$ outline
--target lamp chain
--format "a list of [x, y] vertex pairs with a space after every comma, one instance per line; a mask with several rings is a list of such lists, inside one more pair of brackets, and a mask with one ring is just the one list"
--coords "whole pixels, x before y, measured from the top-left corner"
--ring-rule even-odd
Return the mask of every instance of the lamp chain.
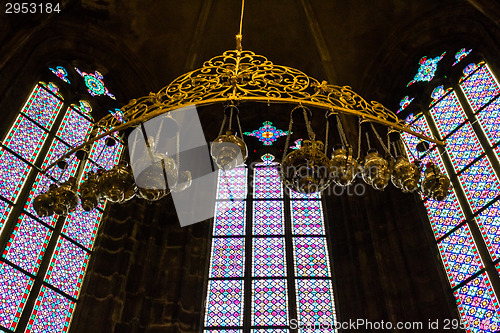
[[328, 110], [325, 116], [326, 118], [326, 128], [325, 133], [326, 131], [325, 137], [325, 141], [324, 154], [327, 155], [328, 144], [329, 130], [329, 123]]
[[304, 118], [305, 119], [306, 127], [308, 134], [310, 140], [315, 140], [315, 135], [311, 128], [309, 120], [307, 117], [307, 110], [306, 108], [302, 106]]
[[243, 133], [242, 131], [241, 124], [239, 119], [239, 115], [237, 113], [236, 118], [237, 122], [240, 135], [241, 139], [244, 141]]
[[340, 139], [341, 137], [342, 145], [345, 147], [343, 148], [347, 148], [348, 145], [345, 133], [343, 129], [343, 128], [340, 116], [337, 113], [336, 115], [337, 122], [337, 126], [339, 133]]
[[373, 123], [370, 122], [371, 127], [375, 134], [382, 147], [385, 151], [387, 153], [392, 156], [389, 150], [376, 130], [373, 124]]
[[222, 135], [225, 124], [227, 117], [225, 113], [224, 111], [224, 113], [223, 119], [222, 123], [218, 136], [221, 136]]
[[293, 111], [292, 109], [290, 116], [290, 120], [289, 124], [287, 138], [286, 136], [285, 146], [283, 150], [283, 155], [281, 163], [285, 160], [286, 155], [290, 139], [291, 134], [292, 132], [293, 120], [292, 113], [293, 115]]
[[358, 132], [358, 146], [357, 157], [357, 161], [361, 160], [360, 159], [361, 149], [361, 138], [362, 136], [361, 119], [359, 119]]

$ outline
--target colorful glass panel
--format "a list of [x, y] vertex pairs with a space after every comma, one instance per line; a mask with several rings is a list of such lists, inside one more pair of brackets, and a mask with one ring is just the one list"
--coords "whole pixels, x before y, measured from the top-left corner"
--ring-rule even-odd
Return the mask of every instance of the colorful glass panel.
[[0, 325], [9, 329], [14, 330], [16, 327], [24, 307], [30, 291], [33, 284], [34, 280], [20, 271], [5, 263], [0, 263]]
[[457, 173], [466, 166], [474, 161], [480, 154], [485, 153], [470, 123], [466, 123], [446, 139], [446, 149], [452, 159], [454, 168]]
[[409, 106], [410, 104], [414, 99], [414, 97], [410, 98], [408, 97], [410, 96], [406, 96], [399, 102], [400, 107], [396, 113], [399, 113]]
[[219, 170], [219, 179], [217, 187], [217, 199], [229, 199], [242, 200], [246, 198], [247, 194], [247, 168], [235, 168], [231, 170]]
[[279, 175], [278, 169], [274, 167], [255, 167], [254, 170], [254, 198], [261, 199], [275, 199], [282, 198], [283, 194], [282, 186]]
[[254, 201], [253, 204], [254, 217], [253, 218], [253, 224], [252, 226], [254, 235], [284, 235], [284, 216], [283, 201], [272, 201]]
[[252, 257], [252, 276], [257, 277], [286, 277], [285, 241], [283, 237], [266, 237], [264, 238], [253, 238], [252, 243], [253, 252]]
[[47, 272], [45, 277], [45, 281], [55, 287], [75, 298], [77, 297], [82, 283], [89, 257], [89, 253], [62, 237], [60, 237], [55, 249]]
[[48, 191], [50, 185], [55, 183], [54, 181], [40, 173], [36, 177], [35, 181], [32, 186], [30, 190], [28, 198], [24, 206], [24, 210], [30, 213], [35, 216], [40, 220], [54, 228], [57, 221], [58, 216], [54, 214], [50, 216], [44, 217], [39, 217], [35, 211], [33, 207], [33, 202], [36, 196], [40, 194]]
[[62, 232], [64, 234], [89, 250], [92, 250], [99, 226], [100, 221], [103, 213], [96, 209], [87, 212], [82, 209], [80, 205], [76, 210], [70, 213], [66, 219]]
[[70, 107], [67, 111], [57, 132], [56, 135], [57, 136], [72, 147], [76, 147], [85, 141], [88, 137], [93, 126], [91, 122], [76, 111]]
[[295, 235], [324, 235], [325, 233], [323, 222], [323, 215], [321, 201], [304, 201], [294, 200], [290, 202], [291, 206], [292, 232]]
[[477, 118], [491, 145], [494, 145], [500, 142], [500, 98], [497, 98], [483, 110], [476, 115]]
[[[418, 143], [422, 141], [421, 139], [405, 132], [400, 133], [406, 145], [408, 157], [411, 163], [414, 159], [414, 157], [417, 158], [421, 155], [417, 150]], [[412, 123], [411, 128], [416, 131], [427, 136], [432, 136], [429, 126], [424, 116], [421, 115]]]
[[286, 329], [276, 329], [272, 328], [274, 329], [253, 329], [249, 332], [254, 333], [287, 333], [290, 331]]
[[477, 215], [476, 220], [487, 245], [490, 254], [494, 260], [500, 258], [500, 201], [493, 202], [493, 204]]
[[489, 279], [486, 273], [483, 273], [472, 280], [465, 285], [454, 291], [454, 294], [457, 300], [459, 311], [466, 326], [468, 332], [497, 332], [500, 326], [500, 309], [498, 305], [498, 301], [494, 293]]
[[218, 201], [216, 204], [216, 214], [214, 220], [213, 236], [224, 236], [245, 235], [245, 229], [246, 205], [246, 201]]
[[9, 215], [12, 208], [12, 206], [8, 203], [2, 200], [0, 200], [0, 236], [2, 231], [6, 220]]
[[43, 143], [47, 136], [47, 132], [42, 129], [27, 118], [22, 115], [19, 115], [4, 141], [4, 145], [12, 150], [31, 163], [33, 163], [38, 155]]
[[70, 83], [70, 81], [68, 78], [68, 73], [66, 69], [62, 66], [57, 66], [54, 68], [49, 68], [51, 72], [57, 76], [60, 79], [67, 83]]
[[83, 72], [77, 68], [74, 69], [83, 77], [88, 93], [93, 96], [98, 96], [105, 95], [115, 99], [115, 96], [109, 92], [108, 88], [105, 85], [103, 81], [103, 75], [99, 71], [95, 71], [95, 74]]
[[[66, 180], [70, 177], [75, 175], [79, 161], [74, 154], [67, 158], [66, 159], [67, 165], [65, 169], [60, 169], [57, 165], [48, 170], [47, 173], [55, 179], [57, 179], [62, 182]], [[52, 142], [46, 157], [41, 167], [45, 169], [49, 165], [58, 159], [70, 150], [71, 148], [61, 141], [56, 138], [54, 138], [53, 142]]]
[[430, 110], [430, 112], [435, 123], [442, 138], [444, 138], [453, 130], [468, 119], [461, 105], [455, 92], [453, 92], [447, 95], [433, 106]]
[[336, 315], [335, 310], [332, 284], [330, 280], [304, 279], [296, 279], [296, 299], [298, 319], [298, 325], [302, 328], [307, 329], [307, 327], [316, 327], [321, 324], [325, 327], [335, 327]]
[[27, 164], [4, 149], [0, 148], [0, 195], [9, 200], [15, 202], [24, 183], [26, 178], [29, 174], [30, 168]]
[[[21, 112], [27, 115], [32, 119], [48, 130], [50, 130], [61, 107], [63, 103], [61, 100], [42, 87], [42, 85], [37, 85], [34, 89], [28, 100], [23, 108]], [[51, 85], [54, 87], [56, 85]]]
[[262, 126], [258, 129], [251, 132], [244, 132], [245, 135], [250, 136], [256, 137], [259, 141], [263, 143], [263, 145], [269, 146], [273, 144], [279, 137], [288, 135], [288, 131], [284, 131], [279, 129], [272, 125], [272, 122], [268, 121], [264, 121]]
[[440, 241], [438, 245], [451, 286], [454, 287], [484, 267], [479, 256], [476, 246], [472, 238], [468, 225], [464, 225], [458, 229], [447, 237]]
[[321, 192], [317, 192], [311, 193], [310, 194], [298, 192], [288, 189], [288, 191], [290, 198], [295, 199], [320, 199], [321, 195]]
[[206, 301], [205, 326], [242, 326], [243, 320], [243, 301], [244, 293], [242, 280], [208, 280], [208, 289]]
[[[110, 147], [105, 144], [106, 138], [110, 136], [106, 136], [94, 142], [94, 143], [89, 154], [89, 158], [103, 168], [107, 170], [111, 169], [115, 165], [119, 162], [119, 159], [124, 148], [122, 144], [118, 143]], [[102, 132], [97, 133], [101, 134]]]
[[326, 237], [294, 237], [293, 239], [295, 275], [298, 277], [327, 277], [331, 276], [329, 262], [329, 257], [327, 251]]
[[449, 195], [442, 201], [433, 200], [429, 198], [424, 202], [429, 218], [434, 235], [437, 241], [439, 239], [449, 232], [459, 224], [465, 220], [464, 214], [458, 201], [454, 190], [452, 189]]
[[469, 103], [474, 111], [477, 111], [487, 103], [494, 97], [500, 93], [500, 87], [492, 72], [486, 64], [481, 66], [467, 78], [461, 81], [460, 85]]
[[472, 50], [473, 49], [466, 50], [465, 48], [461, 48], [455, 55], [455, 57], [456, 61], [451, 65], [454, 66], [457, 64], [467, 56]]
[[288, 304], [287, 281], [282, 279], [277, 279], [267, 280], [252, 280], [252, 305], [251, 326], [283, 326], [288, 324]]
[[434, 58], [429, 58], [425, 56], [421, 58], [419, 62], [420, 66], [417, 73], [411, 81], [406, 86], [410, 86], [417, 82], [431, 81], [434, 77], [438, 62], [443, 58], [446, 53], [444, 51], [441, 55]]
[[43, 285], [37, 299], [26, 329], [25, 333], [44, 332], [67, 332], [73, 311], [74, 311], [75, 303], [53, 290]]
[[245, 250], [245, 243], [243, 238], [212, 238], [212, 247], [210, 263], [210, 278], [242, 277], [244, 272]]
[[500, 183], [492, 168], [486, 156], [481, 159], [458, 175], [459, 179], [474, 212], [478, 211], [481, 208], [487, 203], [500, 194]]
[[12, 233], [3, 253], [3, 257], [32, 274], [36, 274], [37, 271], [49, 242], [52, 233], [48, 228], [26, 215], [22, 214]]

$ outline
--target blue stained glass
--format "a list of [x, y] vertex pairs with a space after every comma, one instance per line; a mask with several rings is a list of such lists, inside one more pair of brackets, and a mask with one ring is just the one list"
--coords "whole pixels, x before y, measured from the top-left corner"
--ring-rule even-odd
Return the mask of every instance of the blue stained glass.
[[42, 286], [26, 329], [24, 333], [47, 332], [56, 332], [64, 333], [68, 331], [71, 317], [75, 307], [75, 303], [57, 292], [45, 286]]
[[45, 281], [55, 287], [75, 298], [77, 297], [82, 283], [88, 261], [90, 256], [88, 252], [79, 247], [62, 237], [60, 237], [53, 254], [50, 265], [45, 276]]
[[252, 243], [253, 252], [252, 267], [252, 276], [257, 277], [286, 277], [285, 244], [284, 237], [266, 237], [264, 238], [253, 238]]
[[465, 170], [465, 171], [458, 175], [458, 177], [474, 212], [478, 211], [481, 208], [487, 203], [500, 194], [500, 182], [495, 174], [487, 157], [483, 157], [483, 158]]
[[303, 328], [305, 332], [313, 327], [317, 327], [320, 323], [323, 327], [335, 327], [336, 317], [332, 284], [330, 280], [302, 279], [296, 279], [296, 299], [298, 319], [298, 325]]
[[86, 118], [70, 107], [68, 109], [56, 134], [61, 139], [72, 147], [76, 147], [85, 141], [88, 137], [92, 128], [92, 123]]
[[34, 279], [28, 276], [6, 263], [1, 262], [0, 265], [0, 325], [10, 329], [15, 330], [28, 297], [30, 291], [34, 281]]
[[284, 216], [283, 201], [276, 201], [254, 201], [253, 204], [254, 217], [253, 218], [253, 224], [252, 226], [254, 235], [284, 235]]
[[33, 163], [38, 155], [41, 147], [47, 136], [47, 132], [36, 125], [23, 115], [19, 115], [4, 141], [4, 145], [17, 153], [26, 160]]
[[[39, 84], [34, 89], [27, 101], [21, 112], [27, 115], [32, 119], [48, 130], [50, 130], [63, 103], [61, 100], [46, 90]], [[52, 84], [53, 89], [58, 88]]]
[[264, 121], [263, 125], [258, 129], [251, 132], [244, 132], [244, 134], [248, 136], [252, 136], [258, 138], [264, 145], [269, 146], [273, 144], [279, 137], [288, 135], [288, 131], [283, 131], [279, 129], [272, 125], [272, 122], [268, 121]]
[[[460, 85], [469, 103], [474, 111], [477, 111], [494, 97], [500, 93], [500, 87], [493, 74], [486, 64], [482, 65], [475, 72], [465, 79], [460, 81]], [[466, 73], [470, 70], [466, 68], [464, 71]]]
[[282, 186], [279, 175], [278, 169], [274, 167], [255, 167], [254, 170], [254, 198], [261, 199], [277, 199], [282, 198], [283, 194]]
[[242, 326], [243, 322], [243, 301], [244, 293], [242, 280], [208, 280], [208, 286], [205, 310], [205, 326]]
[[62, 232], [69, 237], [89, 250], [92, 250], [102, 216], [102, 212], [96, 209], [87, 212], [82, 209], [80, 205], [76, 210], [70, 213], [66, 219]]
[[293, 200], [290, 202], [291, 206], [292, 232], [295, 235], [325, 235], [323, 214], [322, 209], [322, 205], [320, 201], [305, 201]]
[[229, 199], [242, 200], [246, 198], [247, 194], [247, 168], [235, 168], [231, 170], [219, 170], [219, 178], [217, 188], [217, 199]]
[[105, 85], [103, 81], [103, 76], [98, 70], [93, 74], [84, 72], [79, 69], [75, 67], [75, 69], [83, 78], [87, 87], [87, 91], [88, 91], [90, 95], [95, 96], [105, 95], [111, 97], [112, 99], [116, 99], [114, 95], [110, 93], [108, 89]]
[[8, 203], [2, 200], [0, 200], [0, 236], [3, 229], [3, 227], [9, 215], [12, 208], [12, 206]]
[[452, 287], [454, 287], [484, 267], [479, 256], [476, 246], [472, 238], [468, 225], [464, 225], [438, 243], [438, 245], [449, 280]]
[[252, 280], [252, 297], [251, 326], [283, 326], [288, 324], [288, 304], [287, 281], [282, 279], [277, 279], [269, 280]]
[[476, 115], [477, 118], [491, 145], [495, 145], [496, 143], [500, 142], [500, 98], [497, 98], [483, 110]]
[[210, 260], [210, 278], [241, 277], [243, 278], [245, 257], [245, 243], [243, 238], [212, 238], [212, 248]]
[[487, 245], [488, 249], [493, 260], [497, 260], [500, 256], [500, 201], [497, 201], [476, 216], [476, 220]]
[[276, 329], [272, 328], [274, 329], [253, 329], [252, 328], [251, 333], [287, 333], [290, 331], [286, 329]]
[[434, 58], [429, 58], [425, 56], [421, 58], [419, 62], [420, 66], [417, 73], [411, 81], [406, 85], [409, 86], [417, 82], [431, 81], [434, 77], [438, 62], [443, 58], [446, 53], [444, 51], [441, 55]]
[[12, 233], [3, 253], [3, 257], [32, 274], [36, 274], [48, 244], [52, 232], [47, 228], [33, 219], [26, 215], [22, 214]]
[[224, 236], [245, 235], [246, 201], [218, 201], [216, 204], [216, 209], [214, 221], [213, 236]]
[[39, 217], [35, 211], [33, 207], [33, 201], [35, 197], [42, 193], [49, 191], [49, 186], [54, 183], [54, 181], [40, 173], [36, 177], [35, 181], [32, 186], [30, 190], [28, 198], [24, 206], [24, 210], [30, 213], [35, 216], [42, 221], [54, 228], [57, 221], [57, 215], [55, 215], [44, 217]]
[[498, 332], [500, 325], [500, 310], [497, 299], [492, 288], [488, 275], [483, 273], [462, 287], [453, 292], [457, 300], [459, 311], [463, 321], [467, 327], [467, 332], [483, 333], [484, 332]]
[[293, 239], [295, 275], [298, 277], [331, 277], [326, 238], [322, 237], [294, 237]]
[[465, 220], [464, 214], [458, 201], [454, 190], [452, 189], [449, 195], [442, 201], [438, 201], [430, 199], [426, 199], [425, 204], [431, 225], [436, 240], [442, 237], [459, 224]]
[[452, 159], [454, 167], [457, 173], [473, 161], [477, 157], [484, 152], [482, 147], [470, 123], [466, 123], [446, 139], [446, 149]]
[[2, 148], [0, 148], [0, 195], [9, 200], [15, 202], [23, 185], [25, 180], [28, 175], [31, 168], [21, 160]]
[[435, 123], [442, 138], [446, 137], [449, 133], [461, 124], [467, 119], [466, 115], [461, 105], [455, 92], [453, 92], [447, 95], [437, 103], [429, 110]]

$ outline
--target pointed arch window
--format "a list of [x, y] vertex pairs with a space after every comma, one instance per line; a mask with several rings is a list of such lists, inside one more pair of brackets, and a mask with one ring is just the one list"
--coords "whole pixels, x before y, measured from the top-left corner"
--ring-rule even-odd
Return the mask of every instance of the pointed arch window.
[[336, 320], [331, 265], [321, 198], [319, 194], [306, 195], [293, 192], [288, 195], [284, 190], [279, 177], [278, 166], [271, 154], [262, 156], [263, 162], [253, 165], [251, 169], [240, 168], [229, 171], [220, 171], [213, 227], [204, 320], [204, 332], [290, 332], [290, 329], [320, 327], [333, 329]]
[[75, 70], [63, 65], [48, 69], [55, 75], [50, 79], [56, 82], [40, 82], [35, 85], [0, 145], [0, 332], [66, 332], [69, 327], [96, 236], [103, 213], [104, 205], [90, 213], [79, 208], [65, 217], [58, 216], [40, 217], [33, 211], [32, 202], [37, 195], [47, 190], [49, 185], [76, 176], [78, 167], [95, 170], [100, 167], [109, 168], [117, 162], [123, 148], [120, 143], [111, 148], [104, 145], [104, 138], [94, 143], [85, 166], [74, 156], [67, 159], [67, 166], [63, 169], [55, 167], [45, 173], [41, 171], [68, 151], [87, 140], [93, 128], [92, 103], [98, 103], [91, 98], [74, 103], [75, 97], [61, 92], [64, 85], [74, 84]]
[[[500, 309], [497, 296], [500, 292], [499, 266], [500, 256], [500, 185], [499, 146], [500, 140], [499, 103], [500, 87], [495, 76], [487, 64], [470, 50], [464, 48], [455, 53], [454, 59], [449, 55], [437, 65], [443, 77], [438, 77], [425, 85], [432, 85], [433, 89], [431, 96], [425, 96], [422, 88], [413, 90], [403, 99], [399, 115], [411, 126], [422, 133], [440, 138], [446, 142], [445, 148], [432, 145], [427, 152], [419, 153], [416, 148], [419, 139], [403, 134], [408, 155], [411, 159], [419, 157], [425, 163], [430, 160], [436, 162], [441, 170], [450, 176], [453, 186], [451, 193], [444, 201], [423, 200], [443, 263], [459, 312], [468, 332], [494, 332], [500, 328]], [[427, 110], [418, 114], [417, 109]], [[411, 99], [411, 103], [402, 104]]]

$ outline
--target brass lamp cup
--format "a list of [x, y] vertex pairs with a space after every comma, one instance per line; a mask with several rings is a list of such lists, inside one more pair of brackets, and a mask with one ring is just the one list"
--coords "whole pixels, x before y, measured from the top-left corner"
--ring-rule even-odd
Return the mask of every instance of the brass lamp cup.
[[101, 193], [99, 191], [97, 173], [91, 172], [87, 174], [87, 178], [80, 186], [80, 192], [81, 206], [84, 211], [90, 211], [95, 208], [96, 208], [100, 201], [102, 197]]
[[422, 181], [421, 188], [425, 196], [433, 199], [438, 201], [442, 201], [448, 196], [451, 184], [449, 178], [439, 170], [439, 169], [433, 162], [429, 162], [426, 169], [424, 173], [424, 177]]
[[40, 194], [36, 196], [33, 202], [33, 207], [38, 216], [45, 217], [53, 215], [54, 213], [53, 204], [54, 206], [54, 198], [53, 194], [55, 189], [57, 188], [57, 184], [51, 184], [48, 191]]
[[389, 181], [391, 177], [391, 171], [389, 166], [389, 162], [385, 159], [374, 149], [370, 149], [364, 160], [362, 172], [362, 177], [365, 182], [369, 185], [378, 190], [383, 190], [387, 186]]
[[136, 187], [131, 169], [125, 162], [121, 162], [110, 170], [109, 170], [102, 173], [98, 179], [98, 187], [104, 198], [114, 203], [123, 203], [133, 198], [136, 192]]
[[174, 159], [163, 154], [154, 153], [154, 163], [148, 158], [144, 161], [138, 161], [138, 163], [149, 163], [150, 165], [143, 170], [136, 178], [137, 190], [137, 196], [148, 201], [157, 201], [169, 194], [173, 188], [177, 185], [178, 179], [178, 169], [177, 164]]
[[330, 170], [330, 162], [326, 155], [322, 152], [324, 146], [321, 141], [304, 140], [300, 148], [289, 153], [285, 158], [281, 166], [280, 173], [282, 180], [287, 187], [295, 191], [308, 194], [321, 191], [328, 187], [332, 181], [329, 176]]
[[354, 180], [358, 171], [358, 164], [356, 160], [352, 156], [352, 150], [348, 150], [342, 147], [339, 147], [333, 151], [332, 156], [330, 162], [330, 175], [331, 179], [336, 185], [343, 186], [347, 186], [353, 183]]
[[421, 174], [420, 169], [415, 163], [416, 162], [410, 163], [406, 157], [402, 156], [398, 156], [395, 163], [393, 172], [391, 176], [391, 180], [394, 186], [400, 189], [405, 193], [412, 192], [418, 189]]
[[228, 170], [234, 169], [236, 167], [243, 165], [247, 158], [248, 154], [247, 147], [244, 141], [240, 138], [235, 135], [233, 131], [227, 131], [225, 135], [221, 135], [214, 140], [211, 145], [211, 154], [219, 169]]
[[66, 216], [77, 208], [79, 201], [78, 195], [76, 190], [74, 190], [76, 178], [70, 177], [67, 181], [62, 183], [60, 186], [48, 191], [52, 191], [50, 195], [51, 195], [53, 199], [53, 203], [52, 208], [55, 214], [62, 216]]

